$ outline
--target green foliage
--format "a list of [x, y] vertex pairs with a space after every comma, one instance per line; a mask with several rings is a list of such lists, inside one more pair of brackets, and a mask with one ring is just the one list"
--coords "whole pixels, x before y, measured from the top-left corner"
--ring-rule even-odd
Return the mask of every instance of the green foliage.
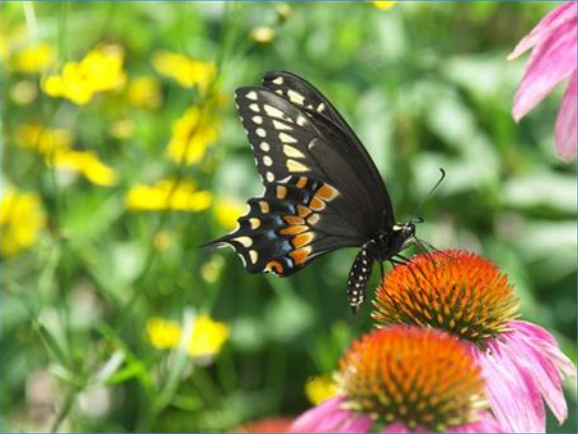
[[[154, 2], [2, 2], [2, 41], [6, 48], [2, 64], [2, 188], [38, 193], [46, 216], [44, 228], [32, 248], [2, 258], [0, 409], [4, 430], [145, 431], [226, 431], [265, 415], [296, 414], [309, 406], [303, 389], [308, 377], [331, 372], [349, 341], [370, 327], [368, 305], [354, 318], [346, 305], [345, 282], [355, 251], [341, 251], [320, 259], [290, 279], [246, 274], [238, 258], [228, 251], [205, 251], [197, 246], [227, 231], [219, 217], [218, 206], [242, 202], [261, 190], [249, 147], [231, 100], [235, 87], [258, 83], [266, 69], [285, 69], [299, 73], [322, 89], [362, 138], [387, 183], [400, 220], [409, 217], [445, 167], [448, 178], [419, 212], [426, 220], [417, 233], [438, 248], [459, 247], [478, 252], [498, 263], [516, 285], [524, 316], [553, 332], [570, 358], [576, 355], [576, 169], [555, 157], [553, 128], [559, 97], [550, 97], [517, 126], [510, 116], [512, 98], [521, 76], [523, 61], [506, 62], [507, 53], [553, 5], [548, 2], [402, 2], [384, 12], [365, 2], [291, 2]], [[160, 82], [161, 105], [145, 108], [129, 104], [125, 89], [102, 92], [82, 107], [42, 92], [40, 82], [103, 43], [122, 46], [128, 83], [136, 76], [150, 75]], [[113, 185], [99, 186], [77, 174], [51, 169], [43, 157], [17, 143], [18, 126], [34, 123], [73, 131], [75, 150], [91, 150], [119, 176]], [[156, 316], [178, 320], [203, 313], [229, 325], [230, 336], [222, 351], [204, 363], [187, 355], [184, 349], [158, 350], [147, 339], [147, 321]], [[214, 116], [221, 132], [199, 163], [188, 166], [168, 159], [165, 151], [173, 133], [172, 124], [191, 106], [203, 107], [221, 94], [225, 99]], [[127, 209], [125, 197], [133, 185], [154, 183], [167, 178], [193, 180], [198, 189], [212, 193], [212, 207], [198, 212], [175, 211], [137, 212]], [[198, 86], [187, 89], [154, 70], [152, 56], [163, 49], [217, 65], [217, 79], [205, 94]], [[48, 69], [30, 75], [11, 67], [14, 53], [37, 41], [51, 45], [56, 59]], [[568, 385], [570, 419], [561, 428], [552, 423], [551, 430], [576, 430], [576, 385]], [[273, 40], [259, 40], [253, 29], [267, 25], [274, 33]], [[129, 134], [111, 132], [121, 122], [129, 122]]]

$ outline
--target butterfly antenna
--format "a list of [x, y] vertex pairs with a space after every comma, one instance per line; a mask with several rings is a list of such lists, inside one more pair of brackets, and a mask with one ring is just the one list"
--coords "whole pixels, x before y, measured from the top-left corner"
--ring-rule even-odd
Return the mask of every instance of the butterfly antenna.
[[410, 223], [420, 223], [424, 221], [421, 217], [417, 217], [417, 213], [423, 204], [432, 196], [435, 191], [446, 177], [446, 173], [443, 168], [439, 168], [441, 175], [437, 182], [432, 188], [421, 200], [416, 207], [410, 219]]

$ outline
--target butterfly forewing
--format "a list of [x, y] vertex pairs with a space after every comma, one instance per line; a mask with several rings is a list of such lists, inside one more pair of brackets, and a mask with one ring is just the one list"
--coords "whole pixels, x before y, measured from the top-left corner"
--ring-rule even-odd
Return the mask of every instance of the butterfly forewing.
[[246, 270], [252, 273], [271, 272], [283, 276], [290, 275], [304, 266], [313, 259], [323, 254], [341, 247], [361, 245], [363, 239], [358, 230], [335, 212], [343, 199], [335, 188], [325, 183], [310, 179], [305, 176], [291, 176], [286, 182], [267, 184], [264, 197], [249, 199], [249, 212], [238, 220], [239, 227], [231, 233], [213, 242], [212, 244], [226, 243], [232, 246], [243, 260]]
[[334, 135], [328, 136], [329, 130], [325, 124], [319, 126], [300, 109], [270, 90], [260, 87], [243, 87], [236, 91], [236, 100], [241, 119], [253, 148], [258, 169], [265, 183], [280, 182], [292, 175], [305, 175], [333, 186], [350, 202], [342, 211], [345, 219], [365, 233], [368, 238], [379, 230], [379, 211], [373, 200], [371, 192], [363, 183], [347, 154], [340, 152], [336, 142], [343, 141]]
[[380, 219], [383, 226], [391, 226], [394, 222], [393, 208], [386, 188], [377, 169], [370, 156], [355, 133], [327, 98], [310, 83], [295, 74], [285, 71], [269, 71], [264, 76], [263, 85], [305, 111], [306, 114], [318, 123], [328, 125], [333, 134], [339, 136], [339, 141], [332, 144], [339, 148], [342, 153], [350, 158], [350, 163], [360, 178], [373, 195], [372, 199], [381, 211]]

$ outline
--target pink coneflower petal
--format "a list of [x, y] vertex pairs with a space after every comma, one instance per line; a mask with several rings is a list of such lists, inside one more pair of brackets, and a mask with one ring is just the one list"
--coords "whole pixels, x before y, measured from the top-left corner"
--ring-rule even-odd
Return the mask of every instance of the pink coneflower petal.
[[384, 429], [380, 432], [385, 433], [396, 433], [403, 434], [411, 432], [409, 430], [404, 424], [400, 423], [395, 423], [390, 425], [389, 425]]
[[494, 414], [501, 425], [510, 429], [514, 432], [543, 432], [545, 424], [545, 413], [543, 403], [539, 394], [535, 387], [527, 387], [533, 381], [526, 370], [520, 370], [512, 357], [517, 358], [516, 354], [511, 354], [507, 346], [501, 341], [497, 339], [488, 341], [488, 352], [477, 352], [479, 364], [481, 365], [483, 375], [486, 381], [486, 391]]
[[343, 433], [366, 432], [369, 430], [372, 424], [372, 420], [367, 416], [356, 414], [350, 410], [342, 409], [345, 398], [341, 397], [336, 397], [324, 401], [320, 404], [307, 411], [295, 420], [293, 424], [289, 427], [288, 432], [302, 433], [307, 432], [338, 432]]
[[476, 421], [461, 425], [452, 427], [445, 431], [448, 433], [502, 433], [506, 432], [503, 427], [500, 426], [490, 413], [486, 412], [480, 412]]
[[569, 21], [575, 20], [577, 12], [576, 10], [577, 6], [575, 2], [568, 2], [556, 8], [540, 21], [536, 27], [526, 36], [522, 39], [508, 57], [508, 60], [515, 59], [528, 50], [547, 38], [562, 25]]
[[556, 85], [567, 78], [576, 71], [577, 59], [576, 47], [577, 41], [576, 18], [560, 26], [544, 41], [534, 48], [521, 83], [515, 95], [512, 115], [517, 122], [539, 103], [545, 96], [549, 94]]
[[569, 83], [563, 98], [556, 122], [555, 131], [556, 148], [560, 156], [565, 160], [569, 160], [576, 156], [577, 150], [577, 84], [576, 75], [574, 74]]

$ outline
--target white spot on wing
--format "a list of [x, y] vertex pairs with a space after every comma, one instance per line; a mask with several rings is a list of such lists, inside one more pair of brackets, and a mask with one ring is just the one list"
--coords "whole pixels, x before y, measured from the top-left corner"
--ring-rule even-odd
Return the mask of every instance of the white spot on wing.
[[270, 149], [270, 145], [266, 142], [261, 142], [260, 145], [260, 149], [264, 152], [268, 152]]
[[280, 133], [279, 136], [279, 138], [282, 142], [287, 143], [296, 143], [297, 141], [295, 138], [285, 133]]
[[255, 122], [257, 124], [262, 124], [263, 120], [264, 119], [260, 116], [253, 116], [252, 118], [253, 122]]
[[276, 117], [282, 119], [283, 117], [283, 112], [280, 110], [270, 105], [266, 104], [265, 106], [264, 104], [264, 109], [267, 115], [271, 116], [272, 117]]
[[256, 130], [256, 134], [260, 137], [266, 137], [266, 133], [265, 129], [261, 128], [257, 128]]
[[246, 97], [251, 100], [256, 101], [258, 96], [257, 97], [257, 93], [254, 91], [252, 91], [248, 93], [247, 92]]
[[260, 108], [259, 108], [258, 104], [253, 103], [249, 105], [249, 109], [253, 111], [254, 112], [258, 113], [260, 112]]
[[295, 158], [304, 158], [305, 156], [303, 153], [296, 148], [292, 146], [288, 145], [283, 145], [283, 150], [284, 154], [288, 157]]
[[284, 80], [282, 76], [280, 76], [278, 77], [272, 81], [274, 84], [278, 85], [282, 85], [284, 81]]
[[276, 129], [279, 130], [287, 130], [291, 131], [293, 128], [287, 125], [282, 122], [276, 121], [278, 120], [273, 120], [273, 124]]
[[287, 93], [288, 98], [289, 96], [290, 101], [300, 105], [304, 105], [303, 104], [305, 100], [304, 96], [300, 94], [293, 90], [289, 90]]
[[263, 163], [267, 166], [272, 166], [273, 162], [273, 160], [268, 156], [264, 156], [263, 159]]
[[275, 177], [273, 173], [271, 172], [267, 172], [265, 177], [268, 182], [273, 182], [275, 179]]

